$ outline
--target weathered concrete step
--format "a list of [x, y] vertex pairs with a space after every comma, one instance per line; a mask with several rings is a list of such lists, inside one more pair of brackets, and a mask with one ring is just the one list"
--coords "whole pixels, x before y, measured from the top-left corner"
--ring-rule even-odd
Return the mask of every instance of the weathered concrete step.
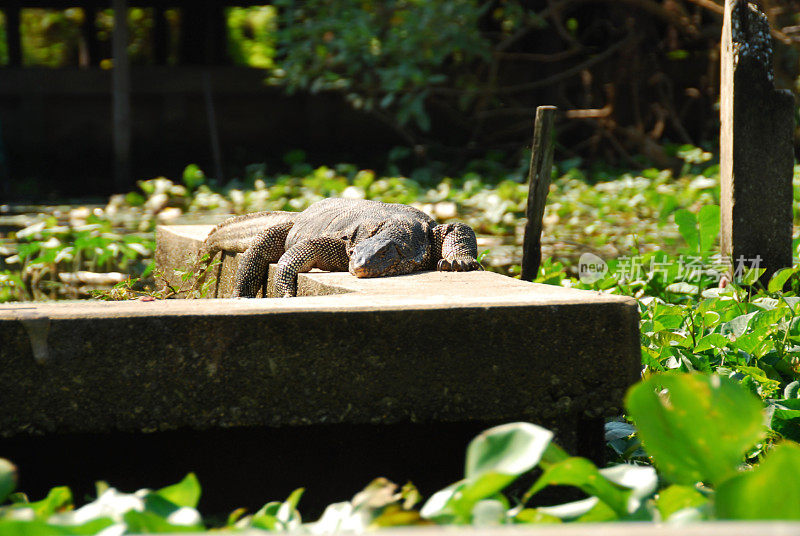
[[[598, 447], [601, 416], [617, 413], [625, 389], [637, 380], [640, 364], [637, 305], [633, 299], [524, 282], [487, 272], [455, 273], [425, 272], [396, 277], [357, 280], [347, 273], [302, 273], [299, 289], [318, 296], [270, 300], [190, 300], [13, 304], [0, 307], [0, 435], [9, 436], [23, 432], [157, 431], [184, 428], [303, 425], [337, 423], [449, 422], [530, 420], [556, 430], [565, 447], [581, 444], [582, 422], [591, 420]], [[181, 238], [171, 251], [159, 243], [160, 259], [185, 257], [187, 245]], [[208, 229], [195, 230], [195, 240], [204, 236]], [[159, 228], [159, 239], [171, 230]]]
[[[599, 459], [603, 452], [603, 416], [617, 414], [626, 388], [638, 379], [640, 364], [637, 304], [632, 299], [523, 282], [488, 272], [454, 273], [425, 272], [396, 277], [358, 280], [345, 273], [317, 273], [300, 274], [299, 291], [312, 296], [287, 299], [32, 303], [0, 305], [0, 452], [19, 462], [21, 475], [43, 475], [90, 490], [93, 480], [101, 477], [132, 489], [166, 484], [182, 475], [169, 472], [196, 470], [211, 491], [205, 500], [215, 513], [241, 506], [260, 507], [247, 501], [286, 496], [294, 487], [308, 486], [311, 510], [350, 495], [375, 476], [384, 475], [401, 482], [411, 478], [429, 494], [459, 477], [464, 447], [477, 432], [493, 424], [517, 420], [531, 421], [555, 430], [557, 442], [573, 453]], [[159, 258], [184, 259], [191, 245], [178, 246], [171, 254], [159, 243]], [[38, 454], [68, 448], [68, 461]], [[53, 482], [27, 481], [26, 490], [44, 489]], [[228, 256], [227, 273], [235, 269], [235, 257]], [[168, 464], [153, 466], [153, 459], [175, 460]]]
[[[386, 280], [399, 294], [367, 293], [275, 300], [172, 300], [166, 301], [29, 303], [0, 306], [0, 433], [7, 437], [21, 432], [150, 431], [189, 428], [336, 423], [444, 422], [527, 419], [560, 430], [565, 445], [576, 443], [578, 420], [616, 412], [625, 389], [637, 379], [639, 367], [637, 308], [632, 300], [516, 281], [491, 273], [454, 274], [464, 281], [441, 288], [440, 274], [422, 273]], [[343, 274], [307, 274], [310, 281], [333, 282]]]

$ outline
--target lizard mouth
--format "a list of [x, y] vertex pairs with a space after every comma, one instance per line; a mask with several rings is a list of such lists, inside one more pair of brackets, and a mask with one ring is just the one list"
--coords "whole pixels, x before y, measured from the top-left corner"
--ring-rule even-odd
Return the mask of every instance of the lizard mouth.
[[364, 278], [375, 277], [379, 275], [372, 270], [365, 266], [360, 266], [356, 267], [351, 265], [349, 268], [349, 272], [354, 276], [360, 278]]

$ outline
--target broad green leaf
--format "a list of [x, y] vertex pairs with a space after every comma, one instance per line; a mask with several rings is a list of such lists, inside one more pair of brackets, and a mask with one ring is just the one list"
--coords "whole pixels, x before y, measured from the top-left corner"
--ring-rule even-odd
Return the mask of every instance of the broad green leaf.
[[681, 314], [675, 314], [673, 315], [661, 315], [655, 318], [654, 325], [656, 330], [665, 329], [679, 329], [684, 322], [684, 316]]
[[8, 495], [14, 491], [17, 481], [17, 471], [15, 466], [8, 460], [0, 458], [0, 504], [2, 504]]
[[695, 253], [699, 252], [700, 238], [697, 226], [697, 217], [691, 212], [685, 209], [681, 209], [675, 212], [674, 217], [675, 221], [679, 228], [679, 232], [686, 242], [690, 250]]
[[771, 416], [770, 428], [784, 437], [793, 441], [800, 441], [800, 399], [796, 398], [781, 400], [771, 400], [769, 408]]
[[768, 292], [773, 293], [782, 291], [784, 286], [790, 277], [796, 272], [796, 268], [783, 268], [774, 274], [770, 280], [768, 284]]
[[[800, 303], [800, 297], [794, 296], [782, 296], [781, 300], [785, 302], [792, 311], [797, 311], [797, 304]], [[798, 269], [800, 270], [800, 266]]]
[[636, 430], [632, 425], [626, 422], [620, 422], [612, 421], [605, 424], [605, 441], [611, 441], [619, 439], [627, 438], [635, 434]]
[[605, 502], [600, 501], [586, 513], [576, 519], [577, 522], [588, 523], [608, 522], [618, 520], [618, 514], [609, 506]]
[[538, 463], [549, 444], [553, 436], [552, 432], [536, 425], [521, 422], [503, 425], [490, 429], [478, 435], [468, 446], [465, 473], [466, 479], [474, 479], [485, 473], [499, 473], [518, 476], [532, 469]]
[[548, 445], [541, 457], [540, 464], [545, 469], [551, 465], [565, 460], [570, 457], [568, 453], [556, 444], [551, 442]]
[[742, 276], [740, 281], [742, 285], [747, 286], [755, 285], [755, 284], [765, 272], [767, 270], [763, 268], [751, 268], [746, 270]]
[[717, 333], [712, 333], [699, 339], [693, 350], [698, 353], [714, 348], [725, 348], [731, 341], [726, 337]]
[[627, 504], [630, 493], [616, 486], [603, 476], [592, 462], [584, 458], [573, 457], [556, 464], [548, 468], [525, 495], [525, 499], [531, 497], [549, 485], [565, 485], [577, 487], [591, 496], [595, 496], [612, 508], [618, 517], [622, 517], [628, 513]]
[[719, 234], [720, 226], [720, 207], [716, 205], [706, 205], [701, 208], [698, 214], [697, 218], [699, 230], [699, 243], [700, 253], [705, 253], [711, 251]]
[[452, 511], [448, 507], [456, 494], [466, 483], [462, 480], [451, 485], [433, 494], [426, 502], [421, 509], [420, 513], [424, 518], [438, 520], [444, 518], [448, 518], [454, 515]]
[[515, 523], [526, 524], [554, 524], [561, 523], [561, 519], [541, 512], [537, 509], [527, 508], [522, 510], [515, 516], [513, 520]]
[[467, 480], [465, 484], [456, 494], [453, 499], [452, 504], [455, 510], [461, 515], [468, 517], [471, 512], [474, 505], [478, 502], [496, 495], [515, 480], [517, 476], [498, 473], [484, 473], [473, 480]]
[[627, 507], [629, 513], [638, 506], [632, 502], [639, 501], [651, 495], [656, 491], [658, 484], [658, 476], [654, 468], [649, 466], [639, 466], [631, 464], [620, 464], [605, 468], [599, 470], [600, 474], [614, 484], [631, 490], [631, 492]]
[[0, 520], [0, 533], [4, 536], [70, 536], [75, 533], [70, 531], [69, 527], [49, 525], [42, 521], [20, 521]]
[[731, 334], [738, 338], [744, 334], [747, 329], [750, 319], [756, 315], [758, 311], [738, 316], [720, 326], [720, 333], [723, 335]]
[[297, 510], [297, 506], [304, 492], [304, 488], [298, 488], [292, 492], [288, 498], [281, 505], [277, 513], [277, 518], [286, 526], [293, 522], [300, 523], [300, 516]]
[[719, 485], [716, 490], [715, 499], [716, 512], [719, 518], [726, 519], [791, 520], [800, 520], [800, 479], [795, 477], [800, 474], [800, 446], [792, 442], [785, 442], [775, 446], [755, 469], [735, 476]]
[[141, 512], [134, 510], [130, 510], [123, 515], [123, 519], [128, 528], [128, 532], [135, 534], [158, 533], [191, 532], [196, 532], [202, 528], [195, 525], [179, 525], [170, 523], [168, 520], [152, 512], [147, 511]]
[[552, 506], [544, 506], [536, 508], [540, 513], [563, 520], [570, 520], [579, 518], [594, 509], [601, 501], [596, 497], [589, 497], [589, 498], [563, 504]]
[[778, 308], [780, 309], [775, 309], [758, 312], [751, 318], [748, 324], [748, 328], [754, 331], [773, 327], [777, 324], [782, 321], [785, 316], [789, 314], [787, 308]]
[[645, 450], [652, 456], [656, 466], [665, 478], [677, 484], [692, 485], [700, 481], [716, 484], [736, 474], [746, 451], [764, 436], [762, 408], [760, 401], [735, 381], [714, 375], [664, 373], [652, 377], [631, 388], [626, 397], [626, 406], [639, 431]]
[[48, 493], [47, 497], [40, 501], [29, 503], [27, 506], [33, 509], [37, 519], [41, 519], [45, 520], [54, 514], [72, 508], [72, 494], [70, 488], [63, 486], [52, 488]]
[[676, 294], [695, 295], [699, 292], [699, 288], [697, 285], [693, 285], [684, 281], [669, 284], [665, 289], [667, 291]]
[[497, 526], [503, 524], [506, 519], [507, 504], [502, 501], [494, 499], [488, 499], [477, 502], [474, 507], [472, 513], [472, 524], [475, 526]]
[[701, 315], [702, 321], [706, 328], [712, 327], [717, 325], [717, 323], [721, 320], [721, 316], [718, 312], [714, 311], [706, 311]]
[[201, 492], [201, 488], [198, 479], [194, 473], [188, 473], [183, 480], [178, 483], [162, 488], [153, 493], [163, 498], [180, 507], [185, 507], [196, 508], [200, 498]]
[[708, 499], [699, 492], [695, 487], [676, 485], [672, 485], [658, 493], [655, 503], [661, 515], [662, 519], [668, 519], [676, 512], [688, 508], [696, 508], [708, 502]]

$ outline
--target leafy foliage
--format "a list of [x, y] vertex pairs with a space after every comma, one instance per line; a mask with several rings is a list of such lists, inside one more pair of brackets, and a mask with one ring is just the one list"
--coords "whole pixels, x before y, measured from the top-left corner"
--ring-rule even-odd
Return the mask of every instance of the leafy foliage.
[[422, 2], [406, 0], [390, 3], [376, 1], [350, 0], [333, 3], [323, 0], [307, 1], [300, 5], [288, 0], [275, 3], [281, 10], [281, 21], [277, 33], [279, 70], [273, 74], [272, 82], [284, 84], [290, 92], [300, 89], [316, 92], [326, 90], [341, 90], [355, 108], [391, 114], [401, 128], [413, 124], [425, 132], [430, 129], [430, 119], [424, 105], [433, 87], [469, 83], [462, 77], [454, 81], [442, 67], [446, 63], [453, 67], [452, 72], [470, 65], [476, 57], [489, 57], [488, 43], [479, 30], [478, 22], [484, 10], [475, 0], [459, 0], [447, 2]]
[[276, 14], [275, 6], [240, 7], [232, 7], [227, 9], [228, 43], [228, 51], [235, 63], [263, 69], [270, 69], [274, 67], [275, 46]]
[[112, 270], [128, 270], [146, 274], [152, 269], [144, 260], [152, 256], [155, 246], [152, 235], [116, 231], [110, 220], [92, 213], [86, 208], [73, 211], [67, 222], [52, 215], [38, 217], [36, 222], [12, 234], [7, 241], [0, 242], [0, 251], [6, 256], [2, 261], [3, 265], [17, 269], [0, 271], [0, 301], [52, 298], [59, 296], [77, 297], [81, 286], [85, 294], [97, 285], [121, 282], [127, 275]]
[[[250, 516], [240, 509], [230, 514], [225, 527], [326, 534], [387, 526], [428, 524], [497, 525], [631, 520], [728, 519], [797, 519], [800, 484], [792, 477], [800, 467], [800, 445], [787, 440], [763, 450], [758, 464], [743, 471], [747, 454], [764, 436], [762, 405], [745, 387], [730, 379], [714, 375], [671, 373], [655, 376], [634, 386], [627, 395], [627, 408], [661, 477], [652, 467], [625, 463], [601, 469], [585, 458], [571, 457], [552, 442], [553, 433], [530, 423], [509, 423], [483, 432], [468, 445], [464, 478], [434, 494], [417, 511], [420, 495], [410, 483], [399, 490], [383, 477], [375, 480], [349, 502], [331, 504], [317, 522], [304, 524], [297, 507], [304, 490], [296, 490], [283, 502], [270, 502]], [[15, 468], [9, 463], [0, 459], [0, 500], [10, 496], [10, 504], [0, 507], [0, 531], [4, 534], [48, 535], [53, 534], [91, 534], [110, 529], [114, 534], [199, 531], [205, 528], [197, 509], [201, 487], [192, 473], [179, 483], [156, 491], [141, 490], [129, 495], [99, 483], [97, 499], [75, 510], [69, 488], [55, 487], [43, 501], [30, 502], [21, 494], [9, 495], [15, 483]], [[574, 486], [588, 498], [555, 506], [536, 506], [536, 495], [548, 486]], [[519, 500], [503, 494], [505, 488], [538, 467], [534, 483]], [[780, 489], [783, 500], [775, 500], [770, 491]]]

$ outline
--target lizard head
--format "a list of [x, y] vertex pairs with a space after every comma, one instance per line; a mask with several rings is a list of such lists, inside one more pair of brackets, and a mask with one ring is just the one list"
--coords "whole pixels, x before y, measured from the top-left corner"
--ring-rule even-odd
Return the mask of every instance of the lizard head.
[[349, 272], [353, 275], [360, 278], [385, 276], [409, 273], [420, 269], [423, 265], [430, 247], [424, 231], [405, 233], [379, 233], [357, 243], [349, 253]]

